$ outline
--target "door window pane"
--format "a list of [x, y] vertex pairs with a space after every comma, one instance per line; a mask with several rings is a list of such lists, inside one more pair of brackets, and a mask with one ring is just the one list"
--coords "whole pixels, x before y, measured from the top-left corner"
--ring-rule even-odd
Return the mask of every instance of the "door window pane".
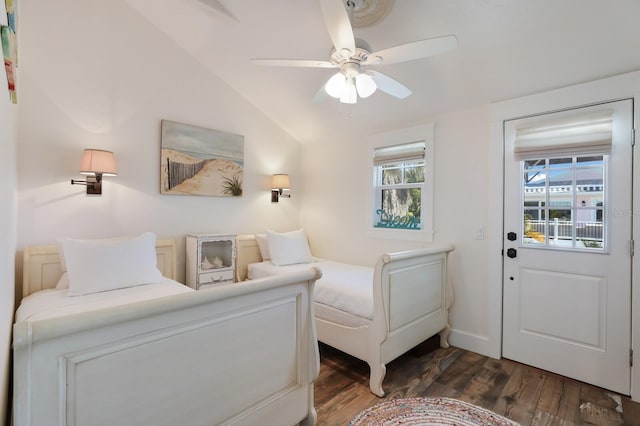
[[606, 221], [603, 216], [605, 195], [605, 174], [608, 156], [603, 155], [549, 159], [527, 160], [522, 162], [522, 197], [523, 203], [522, 244], [526, 246], [584, 250], [605, 250]]
[[595, 167], [586, 167], [582, 168], [576, 168], [576, 182], [579, 191], [584, 192], [597, 192], [602, 191], [603, 176], [603, 168], [601, 167], [593, 168]]
[[573, 247], [573, 232], [572, 213], [570, 209], [550, 209], [549, 214], [550, 218], [549, 223], [549, 229], [548, 236], [550, 245], [565, 247]]
[[537, 159], [539, 160], [525, 160], [524, 163], [524, 170], [544, 170], [545, 168], [545, 160], [541, 159]]
[[604, 163], [604, 158], [601, 154], [600, 156], [596, 156], [582, 157], [577, 158], [577, 165], [578, 167], [585, 166], [598, 166], [602, 167]]
[[535, 245], [546, 244], [546, 235], [547, 233], [545, 229], [546, 225], [545, 216], [545, 209], [525, 209], [523, 217], [523, 242], [526, 244]]
[[553, 169], [560, 168], [569, 168], [572, 166], [573, 158], [556, 158], [554, 159], [549, 159], [548, 162], [549, 168]]

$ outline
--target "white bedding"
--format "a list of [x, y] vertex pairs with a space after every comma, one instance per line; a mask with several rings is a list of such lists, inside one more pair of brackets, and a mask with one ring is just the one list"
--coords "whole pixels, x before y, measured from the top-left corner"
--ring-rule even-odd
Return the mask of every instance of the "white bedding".
[[191, 288], [170, 279], [165, 279], [159, 283], [142, 285], [120, 289], [71, 297], [67, 296], [68, 289], [56, 289], [44, 290], [31, 294], [23, 299], [16, 313], [15, 322], [32, 321], [57, 317], [121, 305], [193, 291]]
[[318, 267], [322, 272], [322, 277], [316, 283], [314, 289], [314, 298], [315, 302], [324, 304], [367, 320], [371, 320], [373, 316], [373, 268], [347, 264], [326, 260], [317, 260], [312, 263], [278, 266], [269, 261], [248, 264], [248, 279], [255, 279], [290, 272], [304, 270], [313, 267]]

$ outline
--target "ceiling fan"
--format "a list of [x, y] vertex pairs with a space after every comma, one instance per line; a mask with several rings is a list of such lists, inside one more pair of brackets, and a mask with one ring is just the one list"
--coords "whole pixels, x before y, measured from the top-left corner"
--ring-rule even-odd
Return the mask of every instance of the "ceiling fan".
[[397, 98], [404, 99], [412, 93], [410, 89], [387, 75], [368, 68], [369, 66], [384, 65], [415, 60], [450, 51], [457, 47], [457, 38], [453, 35], [444, 36], [417, 41], [373, 52], [366, 42], [354, 37], [351, 20], [356, 3], [363, 0], [320, 0], [324, 20], [330, 37], [334, 45], [328, 61], [318, 60], [284, 59], [251, 59], [254, 63], [262, 65], [319, 68], [340, 68], [322, 87], [326, 93], [344, 103], [356, 103], [358, 97], [365, 98], [371, 95], [378, 89]]

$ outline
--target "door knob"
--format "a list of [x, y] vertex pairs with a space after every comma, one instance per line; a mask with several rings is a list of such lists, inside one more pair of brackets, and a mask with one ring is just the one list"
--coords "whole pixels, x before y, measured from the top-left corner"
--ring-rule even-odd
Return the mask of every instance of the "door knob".
[[515, 258], [517, 255], [517, 250], [513, 248], [509, 248], [507, 251], [507, 256], [510, 258]]

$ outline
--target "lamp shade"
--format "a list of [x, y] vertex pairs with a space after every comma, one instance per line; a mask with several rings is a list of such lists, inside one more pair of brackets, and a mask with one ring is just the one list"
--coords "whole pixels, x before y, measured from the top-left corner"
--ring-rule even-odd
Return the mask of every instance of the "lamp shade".
[[80, 173], [88, 175], [96, 174], [100, 174], [108, 176], [117, 176], [117, 171], [114, 156], [112, 152], [103, 150], [93, 149], [85, 149], [83, 155], [80, 169]]
[[371, 75], [365, 73], [361, 73], [356, 76], [356, 84], [358, 95], [362, 98], [367, 98], [375, 92], [377, 88], [376, 84], [371, 76]]
[[357, 103], [357, 93], [356, 88], [355, 81], [354, 77], [349, 77], [346, 81], [345, 87], [342, 95], [340, 99], [341, 103], [353, 104]]
[[274, 174], [272, 177], [272, 189], [290, 189], [290, 182], [288, 174]]
[[346, 79], [343, 73], [340, 71], [335, 74], [329, 79], [325, 85], [325, 91], [331, 96], [338, 99], [342, 96], [345, 89]]

